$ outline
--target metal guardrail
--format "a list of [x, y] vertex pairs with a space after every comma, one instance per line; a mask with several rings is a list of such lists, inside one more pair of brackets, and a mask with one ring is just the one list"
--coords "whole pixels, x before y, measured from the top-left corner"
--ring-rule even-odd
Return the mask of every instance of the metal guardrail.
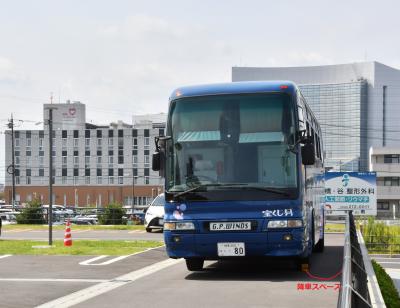
[[344, 253], [341, 288], [337, 308], [372, 307], [368, 289], [368, 276], [364, 266], [364, 261], [358, 238], [353, 216], [351, 210], [346, 217], [346, 225], [345, 236]]

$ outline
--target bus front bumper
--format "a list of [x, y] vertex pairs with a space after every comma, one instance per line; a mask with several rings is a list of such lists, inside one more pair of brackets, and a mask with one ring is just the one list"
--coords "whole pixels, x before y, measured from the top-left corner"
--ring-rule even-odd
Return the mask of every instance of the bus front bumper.
[[164, 238], [168, 255], [172, 258], [201, 258], [209, 260], [214, 260], [222, 258], [218, 254], [218, 243], [244, 243], [245, 251], [245, 257], [288, 257], [303, 256], [307, 250], [307, 241], [304, 236], [304, 228], [293, 229], [278, 231], [276, 230], [268, 232], [238, 232], [216, 233], [192, 233], [182, 232], [164, 231]]

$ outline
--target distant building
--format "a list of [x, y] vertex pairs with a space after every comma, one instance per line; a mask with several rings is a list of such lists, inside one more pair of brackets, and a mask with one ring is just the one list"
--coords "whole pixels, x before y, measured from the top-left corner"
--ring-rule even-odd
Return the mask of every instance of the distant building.
[[400, 147], [400, 139], [398, 135], [400, 131], [399, 111], [400, 101], [400, 70], [395, 69], [377, 62], [366, 62], [349, 64], [299, 67], [232, 67], [232, 81], [269, 80], [290, 80], [297, 83], [320, 123], [322, 129], [326, 162], [326, 166], [338, 171], [368, 171], [368, 152], [370, 147]]
[[[86, 123], [85, 105], [79, 102], [68, 103], [64, 104], [44, 104], [44, 124], [48, 119], [48, 107], [56, 108], [53, 112], [53, 178], [54, 190], [53, 203], [71, 206], [96, 206], [101, 207], [113, 202], [117, 202], [127, 205], [146, 205], [163, 190], [163, 182], [158, 173], [151, 170], [151, 154], [155, 151], [154, 136], [164, 135], [166, 116], [157, 115], [157, 122], [152, 122], [152, 115], [143, 116], [133, 125], [118, 121], [109, 125], [97, 125]], [[16, 200], [19, 204], [25, 203], [36, 197], [41, 199], [43, 203], [48, 204], [49, 156], [48, 126], [43, 130], [15, 130]], [[11, 203], [11, 191], [12, 179], [10, 175], [6, 173], [5, 194], [7, 203]], [[11, 135], [9, 132], [6, 136], [6, 165], [11, 165]]]
[[400, 216], [400, 147], [394, 148], [385, 147], [387, 148], [371, 148], [369, 154], [370, 161], [369, 170], [377, 172], [377, 204], [378, 216], [382, 217], [399, 218]]

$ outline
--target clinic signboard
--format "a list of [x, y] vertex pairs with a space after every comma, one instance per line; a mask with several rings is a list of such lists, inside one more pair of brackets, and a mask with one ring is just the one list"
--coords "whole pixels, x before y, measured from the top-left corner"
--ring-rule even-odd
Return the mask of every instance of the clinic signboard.
[[376, 216], [377, 212], [376, 197], [377, 192], [376, 185], [376, 172], [325, 172], [325, 199], [326, 215], [342, 215], [346, 214], [346, 211], [352, 210], [354, 215], [367, 215]]

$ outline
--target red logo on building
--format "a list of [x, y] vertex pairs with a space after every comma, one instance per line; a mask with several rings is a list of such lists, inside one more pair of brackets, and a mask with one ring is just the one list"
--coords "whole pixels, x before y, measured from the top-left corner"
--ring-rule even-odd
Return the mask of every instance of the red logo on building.
[[76, 108], [72, 107], [70, 109], [69, 107], [68, 113], [69, 111], [69, 115], [74, 116], [76, 113]]

